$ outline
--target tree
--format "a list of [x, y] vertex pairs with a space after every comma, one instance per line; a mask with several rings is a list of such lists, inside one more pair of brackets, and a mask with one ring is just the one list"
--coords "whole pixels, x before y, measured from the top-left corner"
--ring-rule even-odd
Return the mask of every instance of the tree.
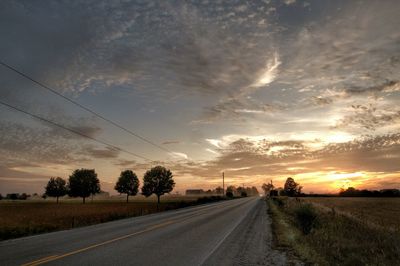
[[153, 194], [157, 196], [158, 203], [160, 203], [160, 196], [172, 191], [175, 185], [171, 171], [161, 166], [156, 166], [146, 172], [144, 176], [143, 181], [142, 194], [147, 197]]
[[63, 179], [59, 177], [54, 178], [53, 176], [48, 182], [45, 188], [45, 194], [51, 197], [56, 197], [56, 201], [58, 204], [59, 200], [59, 197], [61, 197], [67, 194], [67, 192], [66, 181]]
[[215, 193], [218, 195], [223, 195], [223, 188], [219, 186], [219, 188], [218, 186], [215, 190]]
[[3, 198], [2, 194], [0, 194], [0, 200], [4, 199]]
[[83, 203], [85, 203], [85, 198], [89, 196], [100, 192], [100, 183], [96, 173], [94, 169], [76, 169], [69, 178], [68, 185], [68, 192], [69, 196], [74, 197], [83, 197]]
[[302, 187], [297, 183], [295, 182], [293, 178], [289, 177], [286, 181], [284, 187], [283, 192], [284, 190], [284, 195], [292, 197], [295, 196], [299, 195], [301, 192]]
[[258, 189], [254, 186], [252, 187], [251, 188], [251, 193], [249, 193], [249, 195], [254, 196], [259, 196], [259, 194]]
[[231, 192], [233, 197], [236, 193], [237, 195], [237, 191], [236, 187], [231, 185], [232, 186], [228, 186], [226, 190], [226, 197], [228, 194], [228, 192]]
[[272, 184], [272, 180], [271, 183], [266, 183], [268, 184], [264, 183], [262, 186], [262, 190], [263, 189], [265, 196], [270, 196], [270, 192], [274, 189], [274, 185]]
[[19, 198], [19, 194], [17, 193], [10, 193], [6, 195], [6, 199], [15, 200], [17, 200]]
[[129, 170], [125, 170], [127, 171], [122, 171], [118, 180], [115, 186], [115, 190], [119, 192], [119, 193], [127, 194], [126, 199], [127, 204], [129, 199], [130, 194], [132, 197], [138, 193], [139, 181], [136, 175], [133, 171]]

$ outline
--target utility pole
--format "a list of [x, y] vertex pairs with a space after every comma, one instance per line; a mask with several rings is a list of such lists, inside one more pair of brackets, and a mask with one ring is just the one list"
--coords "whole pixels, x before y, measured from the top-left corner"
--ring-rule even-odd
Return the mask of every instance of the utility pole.
[[225, 195], [225, 191], [224, 180], [224, 172], [222, 172], [223, 186], [223, 197]]

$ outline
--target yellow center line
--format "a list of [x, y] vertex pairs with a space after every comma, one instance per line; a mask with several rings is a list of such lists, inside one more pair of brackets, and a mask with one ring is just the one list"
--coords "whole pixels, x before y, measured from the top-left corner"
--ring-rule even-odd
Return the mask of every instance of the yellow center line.
[[[69, 256], [89, 250], [121, 240], [137, 235], [148, 232], [154, 230], [158, 228], [164, 227], [171, 224], [185, 221], [189, 219], [203, 214], [204, 211], [207, 211], [213, 208], [205, 208], [192, 215], [190, 215], [184, 219], [178, 220], [178, 219], [166, 221], [166, 222], [155, 225], [147, 228], [143, 230], [132, 233], [119, 237], [109, 240], [96, 244], [80, 249], [67, 253], [60, 255], [54, 255], [40, 259], [35, 261], [20, 265], [23, 266], [35, 266], [39, 265], [53, 261]], [[214, 208], [218, 206], [213, 206]]]
[[96, 244], [80, 249], [67, 253], [60, 255], [55, 255], [43, 258], [26, 264], [20, 265], [23, 266], [34, 266], [43, 264], [69, 256], [79, 253], [105, 245], [121, 240], [140, 234], [154, 230], [158, 228], [163, 227], [176, 222], [177, 221], [171, 220], [154, 226], [153, 226], [140, 231], [139, 231], [119, 237], [106, 241]]
[[57, 257], [59, 255], [53, 255], [51, 256], [45, 257], [35, 261], [28, 263], [20, 265], [23, 266], [28, 266], [37, 265], [44, 261], [48, 261], [46, 260]]

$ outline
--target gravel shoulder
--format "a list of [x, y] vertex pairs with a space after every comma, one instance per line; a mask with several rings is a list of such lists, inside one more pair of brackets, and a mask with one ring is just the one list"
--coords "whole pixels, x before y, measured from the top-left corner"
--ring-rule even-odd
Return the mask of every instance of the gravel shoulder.
[[265, 201], [260, 199], [259, 201], [248, 214], [225, 240], [204, 263], [204, 265], [300, 265], [302, 264], [289, 259], [284, 251], [273, 249], [273, 236], [271, 228], [271, 219], [267, 212], [267, 205]]

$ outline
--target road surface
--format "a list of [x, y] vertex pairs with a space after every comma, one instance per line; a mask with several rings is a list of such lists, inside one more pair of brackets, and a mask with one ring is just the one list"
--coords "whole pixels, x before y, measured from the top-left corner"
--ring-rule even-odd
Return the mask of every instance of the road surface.
[[138, 217], [125, 219], [91, 226], [0, 242], [0, 265], [7, 265], [286, 265], [286, 255], [271, 249], [271, 240], [270, 221], [266, 211], [265, 201], [259, 198], [253, 197], [215, 203]]

